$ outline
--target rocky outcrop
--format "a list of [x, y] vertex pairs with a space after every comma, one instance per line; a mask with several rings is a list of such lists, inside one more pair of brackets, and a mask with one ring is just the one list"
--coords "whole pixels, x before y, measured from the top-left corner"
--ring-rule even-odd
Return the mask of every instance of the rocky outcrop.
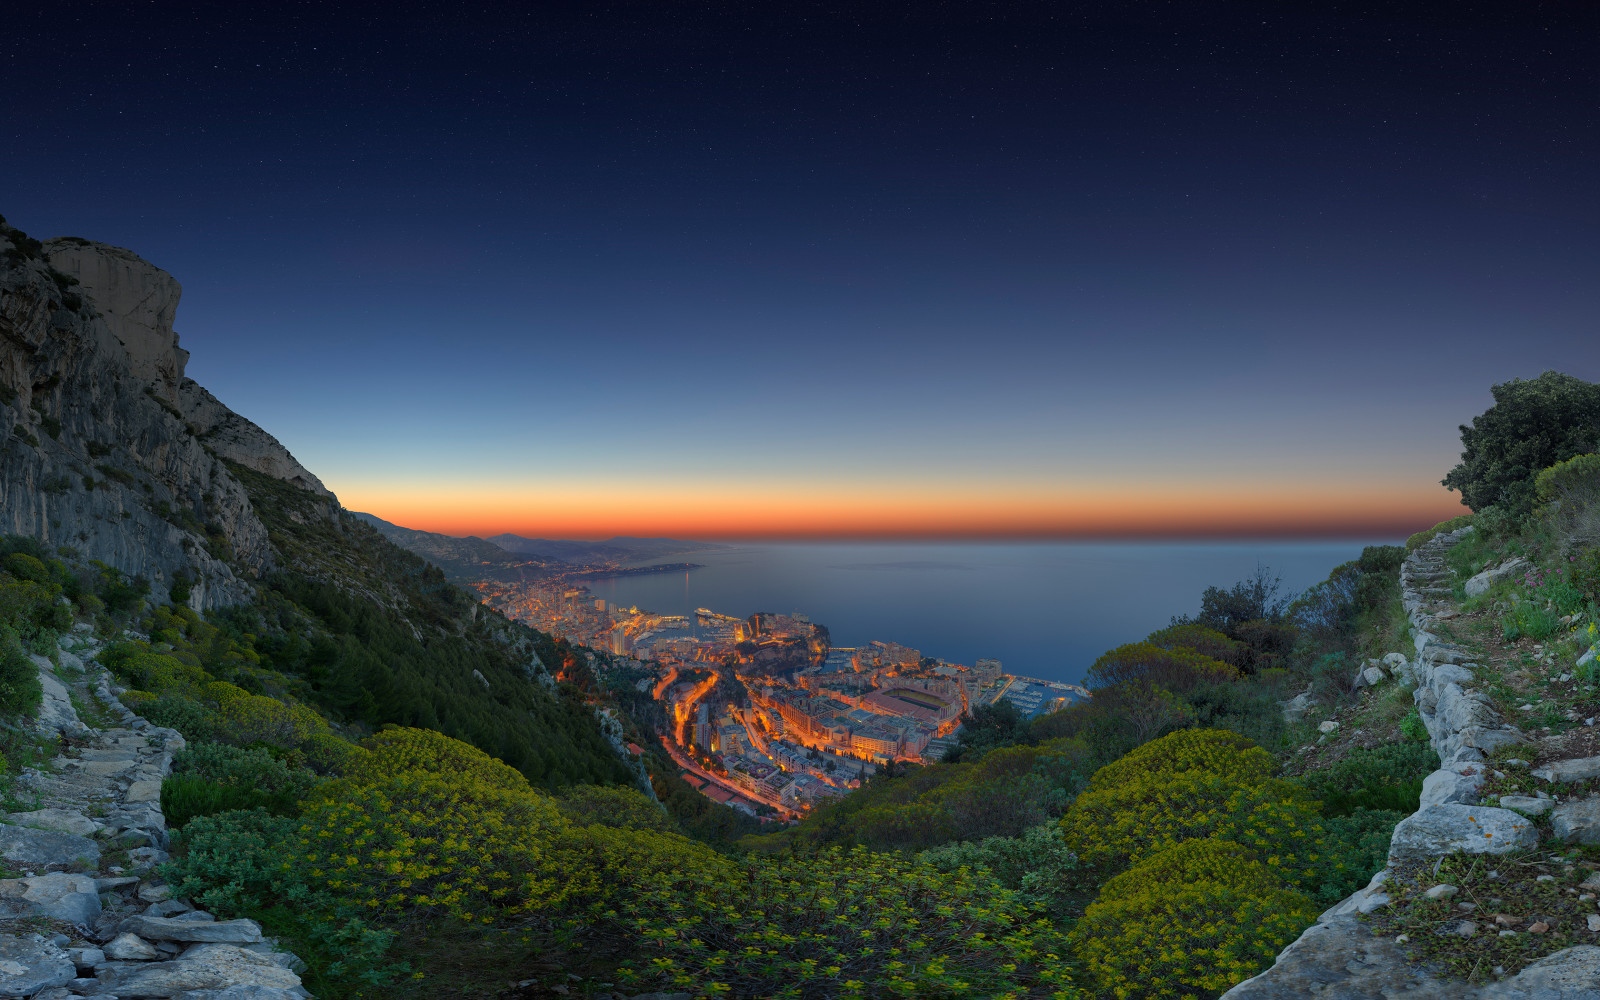
[[151, 385], [161, 397], [174, 404], [189, 354], [180, 347], [173, 325], [182, 289], [176, 279], [128, 250], [77, 238], [46, 240], [43, 251], [51, 267], [76, 279], [87, 302], [100, 316], [126, 352], [130, 375]]
[[274, 438], [256, 424], [230, 410], [208, 391], [186, 377], [179, 386], [177, 403], [185, 419], [207, 448], [222, 458], [326, 497], [333, 497], [319, 479], [302, 465]]
[[[38, 797], [43, 808], [6, 815], [0, 826], [0, 851], [23, 876], [0, 880], [0, 996], [66, 1000], [77, 997], [298, 1000], [307, 996], [296, 970], [303, 967], [294, 955], [282, 952], [253, 920], [220, 920], [173, 896], [155, 867], [166, 858], [167, 830], [159, 803], [159, 786], [184, 738], [134, 715], [118, 702], [107, 675], [91, 661], [100, 644], [80, 634], [61, 655], [83, 665], [86, 676], [75, 684], [80, 699], [94, 699], [121, 723], [100, 730], [84, 725], [69, 702], [70, 725], [40, 720], [40, 728], [75, 733], [73, 743], [45, 769], [25, 771], [17, 791]], [[36, 660], [42, 678], [63, 684], [48, 660]]]
[[127, 250], [74, 239], [38, 244], [0, 223], [0, 532], [32, 536], [50, 549], [67, 547], [84, 560], [97, 560], [151, 583], [154, 597], [164, 600], [181, 579], [189, 605], [201, 609], [244, 601], [254, 593], [251, 581], [274, 566], [267, 531], [227, 462], [236, 462], [326, 496], [328, 491], [275, 441], [182, 376], [188, 357], [172, 328], [181, 289], [172, 277]]
[[[1442, 766], [1426, 778], [1419, 810], [1396, 826], [1390, 844], [1389, 864], [1414, 863], [1454, 852], [1497, 853], [1526, 849], [1539, 843], [1535, 825], [1503, 799], [1500, 806], [1481, 805], [1478, 792], [1488, 768], [1485, 755], [1498, 747], [1524, 740], [1523, 734], [1503, 721], [1489, 700], [1472, 686], [1480, 666], [1469, 661], [1465, 651], [1429, 631], [1438, 619], [1428, 609], [1452, 593], [1442, 554], [1471, 531], [1471, 527], [1434, 537], [1406, 558], [1401, 570], [1402, 600], [1413, 629], [1415, 658], [1384, 659], [1415, 687], [1413, 697]], [[1388, 905], [1386, 868], [1365, 888], [1333, 907], [1277, 956], [1274, 966], [1227, 991], [1222, 1000], [1284, 1000], [1314, 996], [1327, 1000], [1389, 1000], [1401, 996], [1418, 1000], [1600, 1000], [1600, 947], [1584, 945], [1559, 951], [1530, 964], [1515, 976], [1480, 987], [1440, 979], [1408, 961], [1395, 942], [1374, 936], [1358, 916]], [[1584, 808], [1569, 809], [1575, 830], [1589, 814]]]

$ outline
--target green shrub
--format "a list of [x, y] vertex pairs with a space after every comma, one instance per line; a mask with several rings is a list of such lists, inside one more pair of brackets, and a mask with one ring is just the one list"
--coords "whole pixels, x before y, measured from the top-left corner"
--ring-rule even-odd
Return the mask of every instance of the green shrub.
[[994, 837], [975, 842], [966, 841], [945, 845], [918, 855], [921, 861], [941, 872], [956, 873], [963, 868], [990, 873], [1002, 886], [1019, 892], [1021, 898], [1031, 906], [1043, 909], [1058, 920], [1069, 916], [1071, 904], [1070, 888], [1076, 881], [1077, 857], [1067, 846], [1059, 823], [1047, 823], [1030, 829], [1018, 837]]
[[42, 701], [42, 689], [35, 664], [28, 656], [18, 632], [8, 625], [0, 625], [0, 718], [17, 716], [34, 711]]
[[1418, 710], [1414, 709], [1399, 722], [1399, 729], [1406, 738], [1418, 742], [1428, 742], [1429, 734]]
[[1402, 811], [1355, 808], [1347, 814], [1323, 818], [1324, 845], [1331, 860], [1322, 871], [1315, 871], [1303, 888], [1323, 905], [1330, 905], [1345, 898], [1368, 883], [1372, 875], [1385, 867], [1394, 827], [1415, 809]]
[[1283, 887], [1275, 872], [1232, 843], [1203, 838], [1175, 845], [1109, 882], [1072, 931], [1074, 951], [1104, 996], [1150, 998], [1215, 996], [1272, 964], [1275, 954], [1315, 919], [1321, 908], [1305, 895]]
[[[1322, 814], [1329, 817], [1344, 815], [1359, 809], [1391, 809], [1409, 813], [1417, 808], [1423, 779], [1438, 767], [1438, 758], [1426, 742], [1387, 743], [1373, 748], [1352, 748], [1347, 755], [1326, 768], [1308, 773], [1295, 780], [1323, 803]], [[1414, 725], [1421, 726], [1421, 718], [1417, 715]]]
[[238, 809], [262, 808], [275, 815], [294, 815], [299, 813], [299, 804], [316, 783], [316, 777], [304, 769], [292, 767], [260, 748], [244, 748], [215, 743], [194, 743], [174, 756], [173, 773], [162, 785], [163, 810], [172, 826], [183, 826], [191, 817]]
[[1146, 643], [1165, 649], [1183, 648], [1235, 666], [1241, 666], [1246, 656], [1244, 643], [1239, 642], [1214, 629], [1198, 624], [1171, 625], [1153, 633], [1146, 638]]
[[1537, 641], [1543, 641], [1556, 634], [1559, 629], [1563, 628], [1556, 611], [1528, 601], [1517, 601], [1509, 613], [1501, 617], [1501, 629], [1506, 642], [1516, 642], [1523, 638], [1530, 638]]
[[[197, 742], [215, 740], [221, 726], [221, 720], [215, 712], [187, 697], [172, 695], [155, 697], [146, 692], [130, 691], [122, 697], [123, 703], [155, 725], [174, 729], [184, 736], [187, 741]], [[129, 696], [143, 695], [143, 698]]]
[[613, 786], [577, 785], [564, 790], [556, 800], [556, 805], [569, 822], [580, 827], [596, 824], [617, 828], [664, 831], [672, 830], [673, 823], [662, 807], [636, 790]]

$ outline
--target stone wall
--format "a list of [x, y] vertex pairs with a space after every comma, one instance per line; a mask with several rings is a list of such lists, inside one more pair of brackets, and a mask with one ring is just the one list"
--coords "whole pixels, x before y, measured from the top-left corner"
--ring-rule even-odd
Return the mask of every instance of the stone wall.
[[[1422, 860], [1456, 852], [1499, 853], [1535, 846], [1539, 839], [1532, 823], [1516, 811], [1480, 803], [1478, 792], [1489, 769], [1485, 756], [1500, 746], [1525, 741], [1525, 735], [1501, 718], [1488, 698], [1473, 685], [1481, 666], [1470, 661], [1465, 650], [1443, 640], [1432, 631], [1439, 620], [1432, 609], [1452, 594], [1451, 576], [1442, 556], [1473, 528], [1437, 536], [1409, 555], [1401, 568], [1402, 599], [1414, 636], [1414, 653], [1396, 671], [1415, 688], [1414, 698], [1441, 766], [1426, 778], [1419, 809], [1396, 826], [1391, 842], [1389, 864]], [[1271, 968], [1224, 993], [1223, 1000], [1287, 1000], [1312, 996], [1329, 1000], [1600, 1000], [1600, 947], [1580, 945], [1543, 957], [1508, 979], [1478, 987], [1438, 978], [1408, 959], [1391, 939], [1375, 936], [1358, 917], [1390, 904], [1384, 889], [1390, 870], [1377, 872], [1369, 885], [1323, 913], [1315, 924], [1281, 952]]]

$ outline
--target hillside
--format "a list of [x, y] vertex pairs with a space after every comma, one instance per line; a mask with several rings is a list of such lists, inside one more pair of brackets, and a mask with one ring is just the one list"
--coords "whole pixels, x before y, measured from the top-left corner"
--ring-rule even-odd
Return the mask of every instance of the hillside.
[[499, 582], [526, 582], [546, 577], [553, 568], [566, 566], [563, 561], [530, 553], [513, 553], [476, 536], [458, 537], [402, 527], [367, 513], [353, 513], [354, 516], [371, 524], [389, 541], [426, 559], [443, 570], [453, 580], [463, 583], [491, 580]]
[[488, 541], [509, 552], [527, 554], [572, 564], [606, 566], [648, 561], [688, 552], [727, 547], [718, 544], [666, 538], [643, 538], [620, 536], [597, 542], [528, 538], [507, 533], [490, 537]]

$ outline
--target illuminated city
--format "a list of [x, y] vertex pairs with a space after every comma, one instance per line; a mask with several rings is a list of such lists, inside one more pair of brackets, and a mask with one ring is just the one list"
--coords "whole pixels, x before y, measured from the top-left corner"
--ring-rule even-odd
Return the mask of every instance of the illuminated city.
[[715, 802], [754, 816], [794, 819], [819, 803], [842, 796], [890, 762], [932, 763], [954, 745], [963, 714], [1007, 698], [1028, 718], [1090, 696], [1081, 686], [1007, 674], [997, 659], [980, 659], [971, 666], [924, 656], [921, 651], [889, 641], [874, 641], [860, 648], [832, 646], [827, 628], [802, 614], [755, 613], [744, 619], [701, 607], [691, 616], [662, 615], [636, 607], [617, 607], [565, 579], [517, 585], [487, 582], [476, 585], [482, 600], [508, 615], [581, 646], [610, 653], [587, 653], [577, 662], [605, 687], [625, 683], [658, 703], [668, 724], [661, 728], [661, 741], [690, 786]]

